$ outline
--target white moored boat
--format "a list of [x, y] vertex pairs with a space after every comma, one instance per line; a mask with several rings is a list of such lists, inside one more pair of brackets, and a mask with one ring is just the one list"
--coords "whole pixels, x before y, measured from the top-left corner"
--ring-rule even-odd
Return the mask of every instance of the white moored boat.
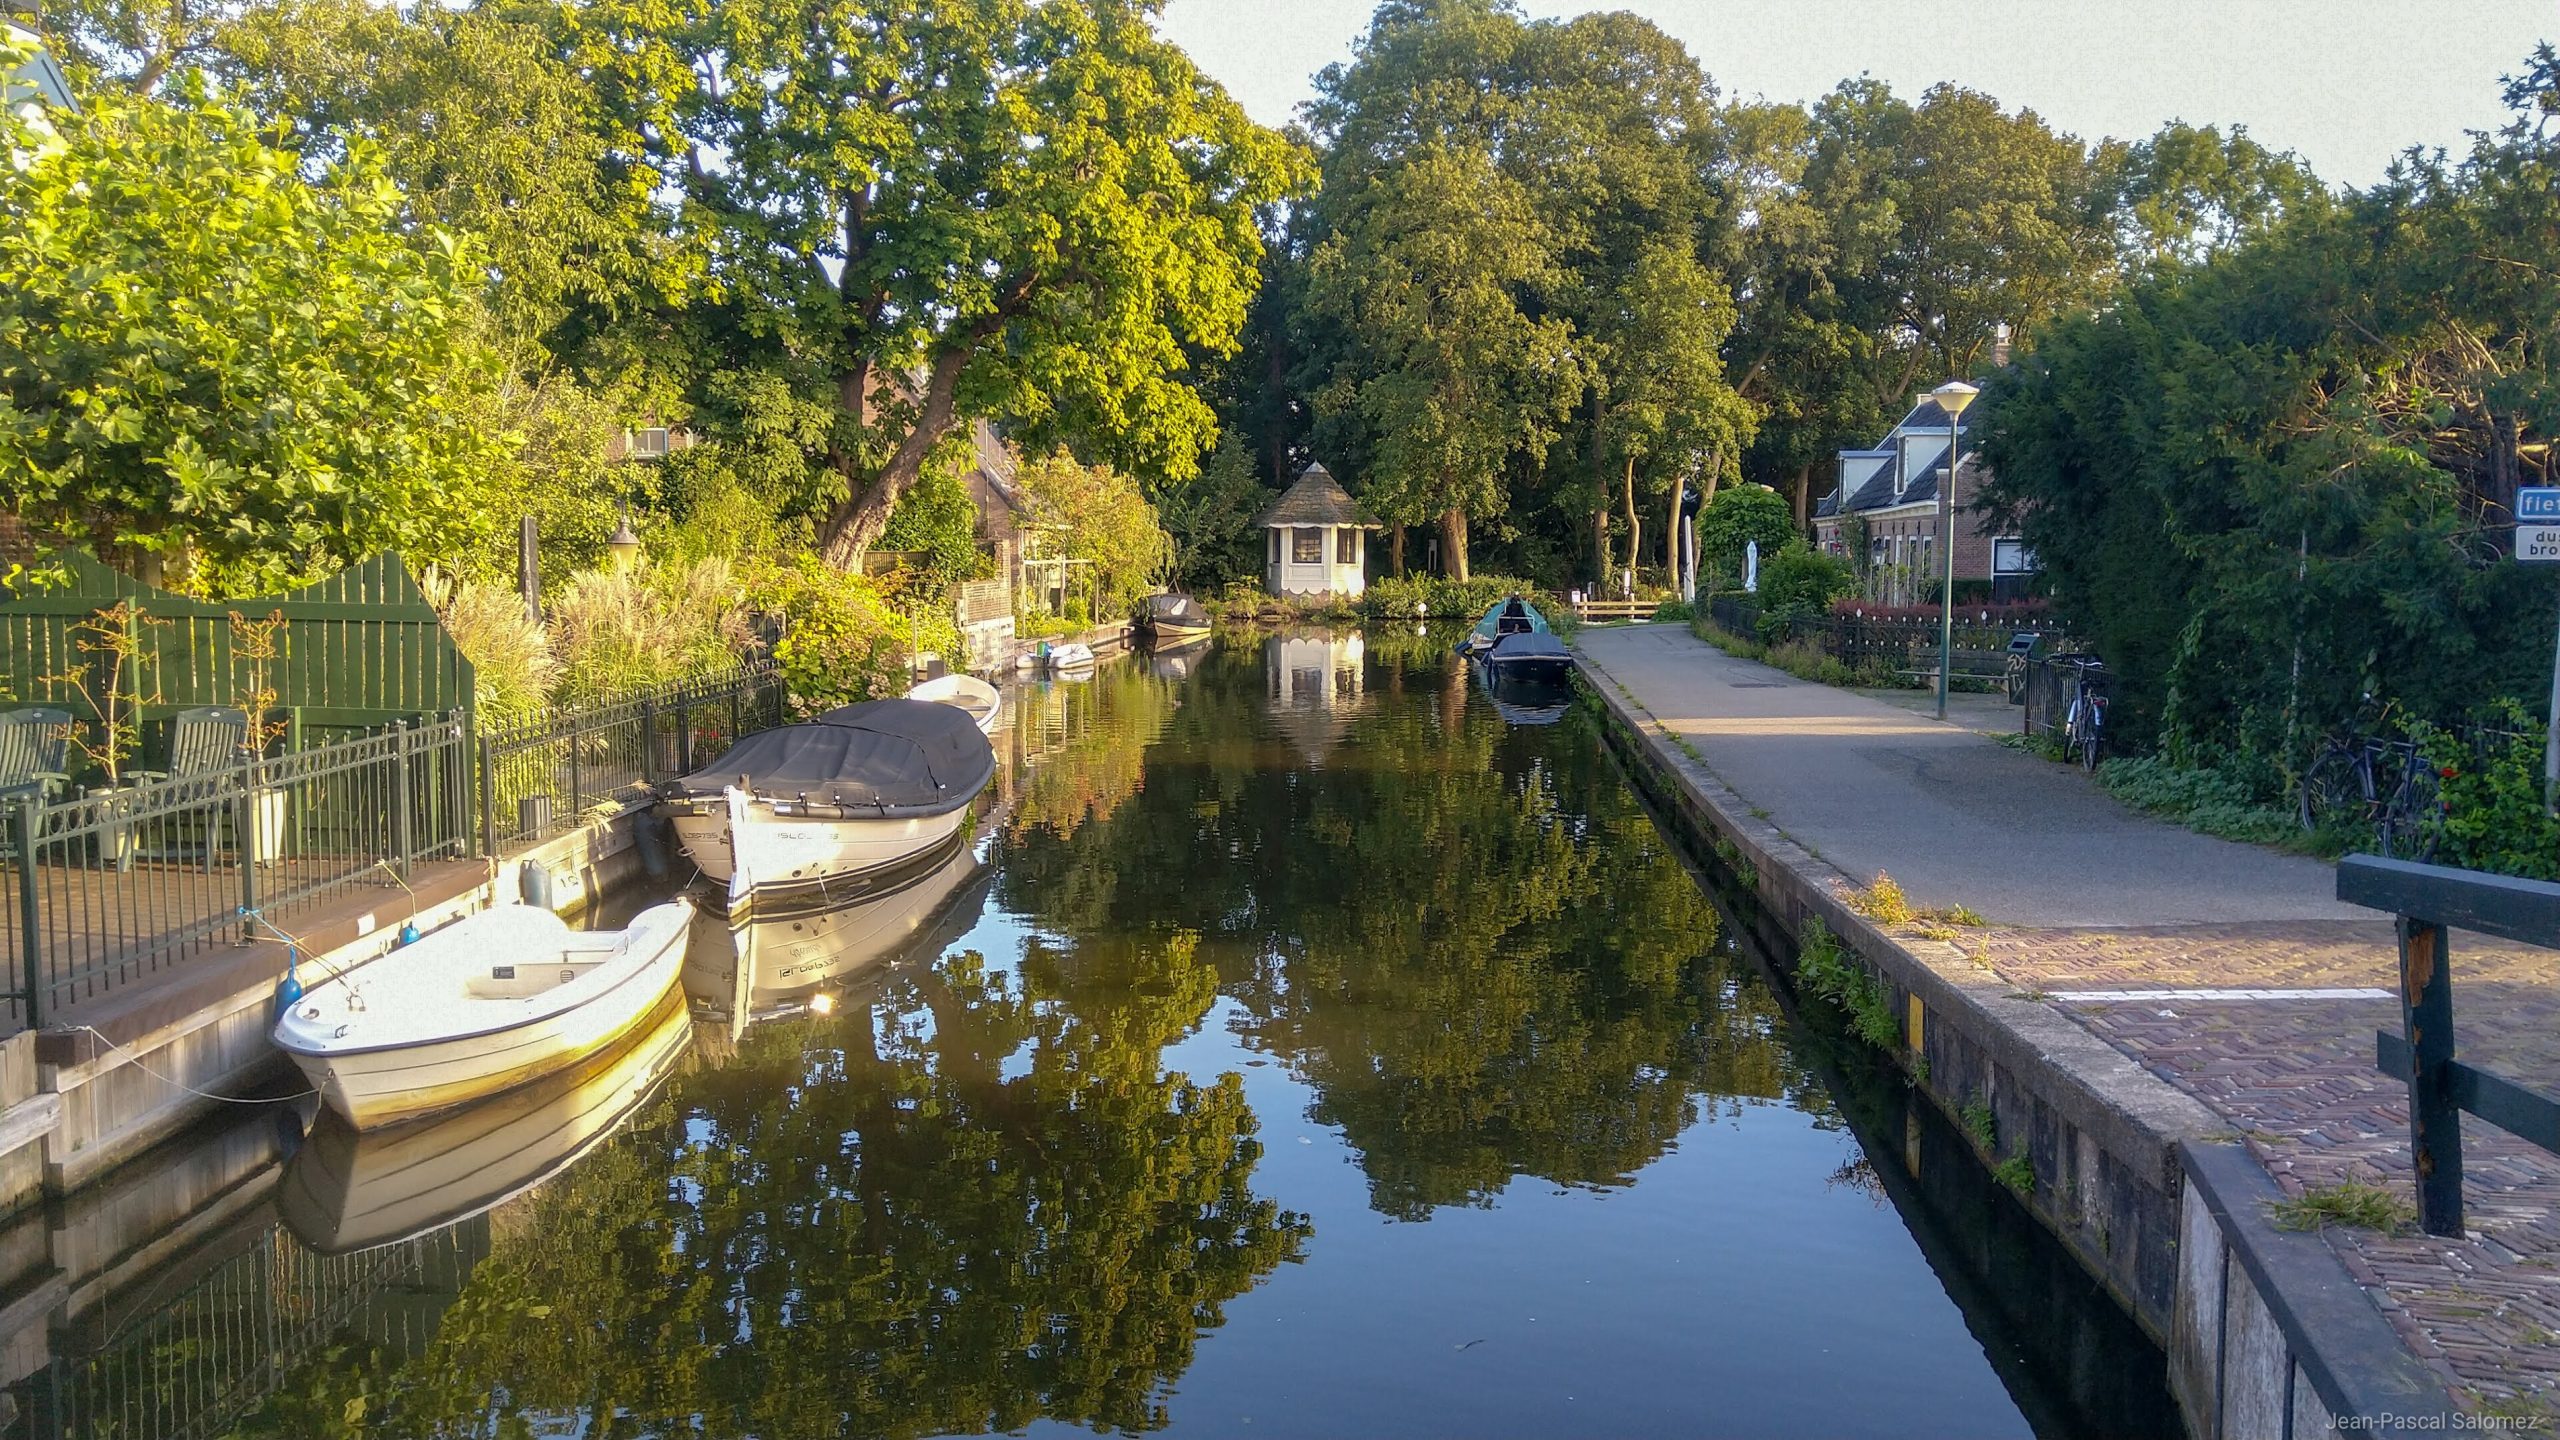
[[1037, 648], [1020, 656], [1017, 661], [1017, 669], [1028, 671], [1048, 671], [1052, 673], [1091, 670], [1097, 663], [1097, 657], [1090, 646], [1079, 641], [1053, 646], [1043, 641]]
[[276, 1194], [279, 1214], [306, 1246], [330, 1255], [384, 1246], [480, 1214], [562, 1172], [607, 1138], [651, 1097], [687, 1049], [693, 1025], [684, 1000], [669, 995], [626, 1041], [514, 1091], [413, 1124], [371, 1133], [358, 1132], [325, 1112], [288, 1165]]
[[969, 715], [982, 733], [991, 734], [996, 726], [1002, 703], [1001, 693], [992, 685], [974, 676], [963, 674], [952, 674], [925, 681], [907, 692], [908, 699], [956, 706]]
[[705, 876], [729, 882], [743, 869], [760, 893], [820, 892], [938, 845], [965, 824], [970, 804], [994, 777], [995, 757], [989, 741], [958, 706], [896, 697], [841, 707], [806, 723], [765, 731], [742, 740], [714, 765], [660, 787], [660, 811], [670, 817], [680, 843]]
[[274, 1041], [295, 1060], [328, 1107], [358, 1130], [371, 1130], [485, 1098], [577, 1063], [623, 1038], [644, 1022], [679, 979], [692, 905], [682, 898], [644, 910], [620, 931], [576, 931], [548, 910], [526, 905], [500, 906], [466, 917], [361, 968], [323, 981], [294, 1002], [274, 1028]]

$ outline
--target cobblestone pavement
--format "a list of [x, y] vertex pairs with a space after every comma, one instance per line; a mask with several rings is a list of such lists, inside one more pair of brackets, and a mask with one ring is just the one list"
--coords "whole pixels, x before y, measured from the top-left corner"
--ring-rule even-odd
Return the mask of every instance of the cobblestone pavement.
[[[2230, 1119], [2288, 1195], [2352, 1180], [2380, 1186], [2406, 1200], [2414, 1195], [2405, 1086], [2374, 1069], [2374, 1031], [2398, 1029], [2396, 950], [2389, 922], [2377, 919], [2094, 930], [1999, 928], [1971, 932], [1958, 943], [2013, 985], [2046, 996], [2101, 1038]], [[2560, 1415], [2560, 1158], [2465, 1115], [2463, 1119], [2467, 1238], [2460, 1241], [2332, 1227], [2324, 1237], [2417, 1353], [2455, 1385], [2504, 1410]], [[2549, 1091], [2560, 1088], [2560, 953], [2456, 934], [2452, 947], [2457, 1041], [2463, 1058]], [[2273, 999], [2196, 998], [2234, 990], [2277, 994]]]

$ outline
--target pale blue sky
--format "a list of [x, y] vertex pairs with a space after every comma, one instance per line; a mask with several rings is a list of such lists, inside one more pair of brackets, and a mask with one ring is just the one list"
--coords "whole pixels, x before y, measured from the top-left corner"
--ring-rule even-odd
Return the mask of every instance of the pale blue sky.
[[[1866, 70], [1909, 96], [1947, 79], [2036, 110], [2057, 127], [2087, 138], [2146, 135], [2168, 120], [2244, 125], [2263, 143], [2300, 153], [2327, 181], [2368, 185], [2410, 143], [2460, 148], [2467, 131], [2501, 123], [2498, 77], [2516, 71], [2537, 40], [2560, 40], [2560, 0], [1973, 0], [1925, 5], [1856, 0], [1619, 0], [1615, 5], [1525, 0], [1528, 13], [1553, 17], [1612, 7], [1646, 15], [1687, 45], [1727, 94], [1805, 101]], [[1347, 58], [1375, 0], [1169, 0], [1163, 28], [1264, 123], [1286, 121], [1322, 65]], [[1955, 17], [1961, 33], [1943, 38], [1940, 17]]]

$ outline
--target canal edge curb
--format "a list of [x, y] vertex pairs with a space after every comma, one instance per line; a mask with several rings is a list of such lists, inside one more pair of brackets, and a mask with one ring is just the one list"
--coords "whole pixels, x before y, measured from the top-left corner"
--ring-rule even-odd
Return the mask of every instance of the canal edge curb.
[[2171, 1387], [2197, 1440], [2305, 1436], [2351, 1428], [2453, 1428], [2459, 1413], [2441, 1379], [2415, 1356], [2324, 1240], [2276, 1231], [2264, 1205], [2278, 1190], [2222, 1117], [2071, 1020], [2043, 999], [2018, 993], [1952, 943], [1893, 935], [1850, 907], [1858, 882], [1760, 814], [1605, 668], [1574, 646], [1582, 683], [1602, 702], [1609, 739], [1661, 789], [1665, 808], [1702, 848], [1737, 851], [1756, 900], [1794, 943], [1815, 918], [1889, 991], [1905, 1040], [1889, 1052], [1917, 1089], [1968, 1132], [1968, 1111], [1989, 1110], [1993, 1141], [1976, 1152], [1997, 1175], [2000, 1149], [2025, 1158], [2031, 1177], [2020, 1201], [2168, 1354]]

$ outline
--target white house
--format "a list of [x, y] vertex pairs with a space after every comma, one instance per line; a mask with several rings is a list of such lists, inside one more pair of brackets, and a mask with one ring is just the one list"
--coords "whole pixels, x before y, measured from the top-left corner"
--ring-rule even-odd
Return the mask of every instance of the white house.
[[1276, 594], [1357, 597], [1365, 588], [1365, 532], [1385, 527], [1365, 513], [1321, 464], [1310, 464], [1293, 485], [1256, 522], [1267, 530], [1266, 588]]
[[19, 0], [0, 0], [0, 35], [10, 46], [34, 51], [31, 60], [0, 75], [0, 104], [41, 123], [40, 112], [45, 105], [68, 110], [75, 108], [64, 73], [43, 46], [41, 38], [30, 29], [32, 13], [23, 17], [16, 12], [33, 9]]

